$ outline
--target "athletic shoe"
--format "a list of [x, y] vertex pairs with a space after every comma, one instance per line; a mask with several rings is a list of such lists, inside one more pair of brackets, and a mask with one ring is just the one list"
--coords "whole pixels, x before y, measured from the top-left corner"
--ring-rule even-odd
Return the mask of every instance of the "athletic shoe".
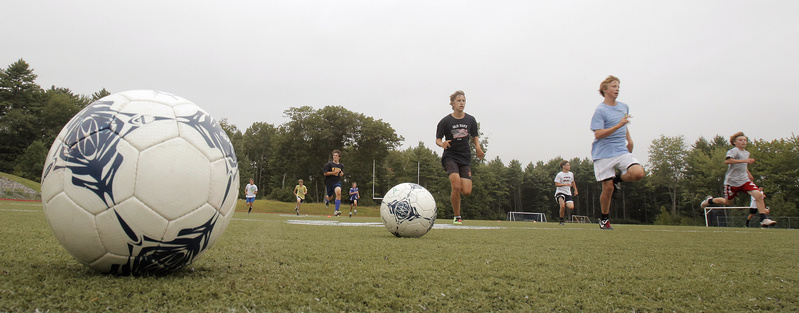
[[350, 219], [352, 216], [352, 212], [350, 212], [349, 215]]
[[355, 210], [354, 213], [354, 215], [357, 215], [357, 210]]
[[604, 219], [606, 220], [600, 220], [599, 224], [601, 230], [613, 230], [608, 219]]
[[295, 211], [298, 216], [299, 216], [299, 213], [298, 208], [295, 208]]
[[777, 222], [768, 218], [767, 218], [762, 221], [761, 222], [761, 226], [772, 226], [776, 224]]
[[559, 225], [565, 225], [565, 222], [561, 221], [560, 220]]
[[329, 208], [329, 201], [326, 197], [325, 199], [325, 203], [324, 201], [326, 208]]
[[745, 223], [745, 228], [749, 228], [750, 220], [747, 219]]
[[460, 218], [454, 218], [453, 220], [453, 224], [457, 225], [461, 225], [462, 223], [462, 219]]
[[620, 190], [622, 189], [622, 185], [620, 180], [619, 182], [613, 182], [613, 185], [614, 189], [612, 194], [612, 198], [617, 199], [621, 198], [621, 194]]
[[704, 209], [705, 208], [711, 205], [709, 201], [714, 198], [713, 197], [708, 195], [700, 204], [700, 207]]

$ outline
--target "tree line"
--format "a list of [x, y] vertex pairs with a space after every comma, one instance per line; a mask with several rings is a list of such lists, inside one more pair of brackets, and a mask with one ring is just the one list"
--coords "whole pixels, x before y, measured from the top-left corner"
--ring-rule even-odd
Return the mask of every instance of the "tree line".
[[[440, 163], [440, 151], [428, 148], [424, 141], [404, 150], [399, 148], [404, 139], [386, 122], [337, 106], [328, 106], [317, 109], [308, 106], [290, 107], [283, 112], [288, 121], [278, 125], [258, 121], [243, 130], [221, 118], [220, 123], [234, 144], [243, 186], [252, 177], [265, 198], [293, 202], [292, 190], [300, 178], [309, 189], [307, 201], [321, 202], [324, 191], [322, 167], [331, 157], [332, 149], [342, 150], [342, 162], [345, 166], [344, 190], [356, 181], [361, 191], [363, 205], [377, 205], [381, 196], [391, 187], [402, 182], [416, 182], [427, 188], [436, 198], [440, 218], [451, 218], [450, 184]], [[720, 135], [707, 139], [703, 137], [688, 146], [683, 136], [662, 136], [651, 141], [648, 149], [649, 163], [645, 165], [648, 175], [642, 182], [624, 184], [620, 199], [612, 203], [611, 217], [618, 223], [646, 223], [694, 225], [703, 223], [703, 213], [698, 204], [707, 195], [721, 196], [725, 170], [724, 155], [732, 147], [727, 138]], [[46, 154], [56, 135], [72, 116], [92, 102], [109, 94], [104, 88], [88, 96], [75, 94], [67, 88], [52, 86], [46, 90], [35, 83], [36, 75], [25, 60], [21, 59], [0, 71], [0, 171], [39, 181]], [[508, 211], [545, 212], [551, 220], [557, 215], [557, 205], [554, 201], [554, 180], [563, 157], [523, 164], [516, 159], [506, 163], [498, 156], [490, 160], [473, 159], [474, 193], [461, 205], [465, 219], [505, 219]], [[799, 138], [792, 133], [790, 137], [768, 141], [750, 138], [748, 149], [757, 162], [749, 166], [756, 184], [765, 188], [772, 216], [799, 216]], [[570, 158], [580, 194], [575, 197], [575, 215], [598, 216], [601, 187], [595, 180], [590, 158]], [[489, 138], [481, 137], [482, 150], [489, 151]], [[749, 196], [739, 197], [740, 205], [748, 205]]]

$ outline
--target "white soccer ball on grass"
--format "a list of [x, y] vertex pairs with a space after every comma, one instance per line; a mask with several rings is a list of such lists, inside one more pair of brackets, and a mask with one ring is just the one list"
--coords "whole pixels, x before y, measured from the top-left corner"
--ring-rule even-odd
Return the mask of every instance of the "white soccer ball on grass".
[[75, 259], [100, 272], [119, 274], [157, 274], [170, 272], [185, 266], [201, 255], [219, 239], [233, 216], [239, 189], [239, 174], [236, 157], [230, 140], [217, 121], [195, 104], [176, 95], [150, 90], [135, 90], [110, 95], [94, 102], [73, 117], [56, 138], [47, 156], [42, 176], [42, 201], [47, 219], [58, 240]]
[[421, 186], [417, 184], [409, 183], [403, 183], [393, 187], [387, 192], [382, 200], [380, 210], [381, 216], [388, 231], [398, 237], [420, 237], [426, 234], [433, 226], [435, 222], [437, 211], [436, 203], [431, 193]]

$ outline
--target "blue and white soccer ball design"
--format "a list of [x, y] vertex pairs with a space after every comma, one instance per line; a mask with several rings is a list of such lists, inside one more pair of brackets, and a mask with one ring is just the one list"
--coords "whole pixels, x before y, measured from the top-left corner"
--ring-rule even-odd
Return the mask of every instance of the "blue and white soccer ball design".
[[380, 210], [381, 216], [388, 231], [398, 237], [420, 237], [426, 234], [433, 226], [435, 222], [437, 211], [435, 200], [430, 192], [423, 187], [419, 185], [411, 183], [402, 183], [391, 188], [385, 195], [382, 201]]
[[237, 160], [230, 140], [217, 121], [192, 102], [171, 94], [149, 90], [135, 90], [110, 95], [91, 104], [73, 117], [56, 138], [48, 154], [42, 174], [42, 201], [47, 219], [57, 238], [67, 251], [79, 261], [100, 272], [129, 275], [166, 273], [184, 267], [201, 255], [219, 239], [233, 216], [239, 188], [239, 174]]

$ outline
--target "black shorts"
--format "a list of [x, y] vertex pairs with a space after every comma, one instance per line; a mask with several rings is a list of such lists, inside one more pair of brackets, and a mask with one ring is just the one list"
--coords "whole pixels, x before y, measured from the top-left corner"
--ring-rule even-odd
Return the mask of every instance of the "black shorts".
[[342, 188], [341, 187], [341, 182], [338, 182], [331, 185], [327, 185], [326, 188], [326, 193], [328, 197], [331, 197], [335, 195], [335, 191], [336, 187]]
[[459, 174], [461, 178], [467, 179], [471, 179], [471, 174], [470, 165], [460, 164], [451, 159], [447, 158], [447, 159], [442, 160], [442, 164], [448, 175], [455, 173]]
[[573, 202], [573, 198], [572, 195], [567, 195], [563, 193], [557, 193], [555, 197], [555, 202], [559, 204], [558, 198], [564, 198], [564, 203]]
[[749, 213], [750, 214], [758, 214], [758, 210], [755, 206], [755, 208], [750, 208]]

